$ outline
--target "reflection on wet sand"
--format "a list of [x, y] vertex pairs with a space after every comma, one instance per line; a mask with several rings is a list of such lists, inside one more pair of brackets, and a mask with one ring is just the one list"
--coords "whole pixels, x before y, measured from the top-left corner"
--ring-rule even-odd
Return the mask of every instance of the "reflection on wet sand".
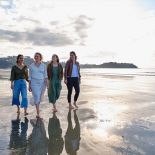
[[12, 131], [11, 129], [10, 142], [9, 146], [11, 150], [12, 148], [11, 154], [22, 154], [22, 155], [26, 154], [27, 138], [28, 122], [28, 120], [25, 116], [24, 121], [25, 122], [21, 122], [20, 117], [19, 119], [19, 115], [18, 114], [16, 119], [11, 121], [12, 124], [11, 125]]
[[80, 126], [78, 118], [76, 112], [76, 110], [73, 110], [74, 114], [75, 127], [73, 128], [72, 120], [71, 115], [71, 110], [69, 110], [67, 118], [68, 120], [68, 126], [65, 137], [65, 148], [68, 155], [76, 155], [78, 150], [79, 150], [80, 142]]
[[33, 128], [32, 132], [28, 139], [27, 155], [45, 155], [47, 154], [48, 140], [46, 136], [46, 132], [43, 120], [39, 118], [36, 120], [30, 120], [31, 125], [32, 123]]
[[57, 118], [59, 117], [57, 117], [55, 112], [53, 112], [53, 117], [51, 118], [49, 118], [48, 129], [49, 138], [48, 149], [48, 155], [60, 155], [62, 152], [64, 145], [64, 141], [62, 137], [62, 131], [59, 119]]

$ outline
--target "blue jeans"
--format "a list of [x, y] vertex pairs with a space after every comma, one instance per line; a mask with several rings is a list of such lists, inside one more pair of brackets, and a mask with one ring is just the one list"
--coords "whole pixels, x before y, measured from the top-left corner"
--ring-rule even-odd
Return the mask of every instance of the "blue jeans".
[[16, 80], [14, 81], [13, 96], [12, 101], [12, 105], [16, 105], [19, 106], [20, 104], [19, 96], [21, 92], [22, 99], [21, 104], [21, 108], [27, 108], [28, 104], [27, 93], [27, 89], [26, 80], [24, 79], [18, 79], [20, 80]]

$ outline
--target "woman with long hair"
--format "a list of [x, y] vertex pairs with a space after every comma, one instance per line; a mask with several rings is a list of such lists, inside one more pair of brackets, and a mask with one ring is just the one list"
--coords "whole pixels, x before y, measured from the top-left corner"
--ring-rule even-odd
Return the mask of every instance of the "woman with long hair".
[[76, 103], [79, 96], [80, 90], [80, 82], [81, 78], [80, 71], [80, 66], [78, 60], [77, 62], [77, 57], [75, 52], [73, 51], [70, 52], [70, 57], [68, 61], [66, 62], [64, 76], [64, 81], [67, 86], [68, 91], [67, 100], [68, 98], [69, 108], [72, 109], [74, 108], [72, 105], [71, 100], [72, 90], [74, 86], [75, 92], [73, 105], [75, 106], [75, 108], [78, 108], [77, 104]]
[[56, 102], [58, 99], [60, 95], [61, 87], [62, 89], [61, 83], [63, 76], [63, 69], [61, 64], [60, 64], [58, 55], [54, 54], [53, 53], [52, 58], [51, 62], [48, 65], [47, 69], [49, 84], [48, 93], [49, 103], [52, 103], [53, 105], [53, 111], [56, 112], [57, 112], [56, 103]]
[[[24, 114], [25, 116], [28, 115], [27, 110], [28, 105], [27, 92], [27, 86], [26, 81], [28, 81], [28, 69], [27, 65], [24, 64], [24, 56], [20, 54], [17, 56], [16, 65], [12, 66], [10, 79], [11, 83], [11, 89], [13, 90], [12, 105], [16, 105], [17, 107], [17, 113], [20, 114], [20, 107], [23, 108], [24, 108]], [[21, 104], [20, 101], [19, 97], [21, 93], [22, 99]]]

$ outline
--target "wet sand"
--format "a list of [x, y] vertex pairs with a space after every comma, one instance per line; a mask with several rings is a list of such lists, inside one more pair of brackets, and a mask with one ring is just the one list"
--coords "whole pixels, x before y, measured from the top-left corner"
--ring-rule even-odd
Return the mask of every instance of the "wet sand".
[[[69, 154], [74, 155], [76, 154], [81, 155], [155, 155], [155, 94], [154, 96], [155, 89], [154, 87], [155, 83], [154, 73], [143, 75], [136, 73], [140, 71], [133, 70], [134, 74], [131, 74], [124, 70], [120, 71], [116, 74], [115, 71], [108, 72], [104, 70], [89, 70], [83, 69], [82, 74], [81, 93], [78, 102], [79, 109], [75, 111], [69, 111], [66, 97], [67, 91], [66, 86], [63, 84], [60, 98], [57, 103], [58, 111], [53, 117], [52, 109], [52, 105], [48, 103], [47, 96], [45, 93], [44, 101], [41, 104], [41, 115], [44, 120], [36, 120], [35, 115], [36, 117], [35, 107], [30, 105], [28, 110], [29, 114], [26, 120], [22, 112], [19, 117], [17, 117], [16, 108], [11, 106], [11, 95], [10, 84], [7, 79], [9, 74], [1, 71], [0, 88], [0, 103], [0, 155], [4, 155], [29, 154], [34, 155], [41, 154], [43, 155], [48, 152], [50, 154], [55, 153], [63, 155]], [[29, 98], [31, 95], [29, 92]]]

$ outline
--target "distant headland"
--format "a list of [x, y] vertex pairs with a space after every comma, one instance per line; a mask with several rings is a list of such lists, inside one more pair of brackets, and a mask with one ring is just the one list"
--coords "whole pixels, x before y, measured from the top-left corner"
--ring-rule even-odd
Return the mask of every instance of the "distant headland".
[[137, 66], [131, 63], [121, 63], [113, 62], [109, 62], [107, 63], [103, 63], [98, 65], [94, 64], [85, 64], [83, 65], [82, 63], [81, 67], [84, 68], [139, 68]]
[[[81, 64], [81, 68], [138, 68], [137, 66], [131, 63], [121, 63], [113, 62], [109, 62], [107, 63], [103, 63], [98, 65], [94, 64]], [[0, 69], [2, 69], [11, 68], [13, 64], [14, 65], [16, 61], [16, 56], [9, 56], [7, 57], [1, 57], [0, 60]], [[33, 59], [31, 57], [27, 56], [24, 57], [25, 64], [30, 65], [33, 61]], [[61, 62], [64, 67], [65, 63], [66, 62]], [[49, 62], [45, 62], [46, 64]]]

